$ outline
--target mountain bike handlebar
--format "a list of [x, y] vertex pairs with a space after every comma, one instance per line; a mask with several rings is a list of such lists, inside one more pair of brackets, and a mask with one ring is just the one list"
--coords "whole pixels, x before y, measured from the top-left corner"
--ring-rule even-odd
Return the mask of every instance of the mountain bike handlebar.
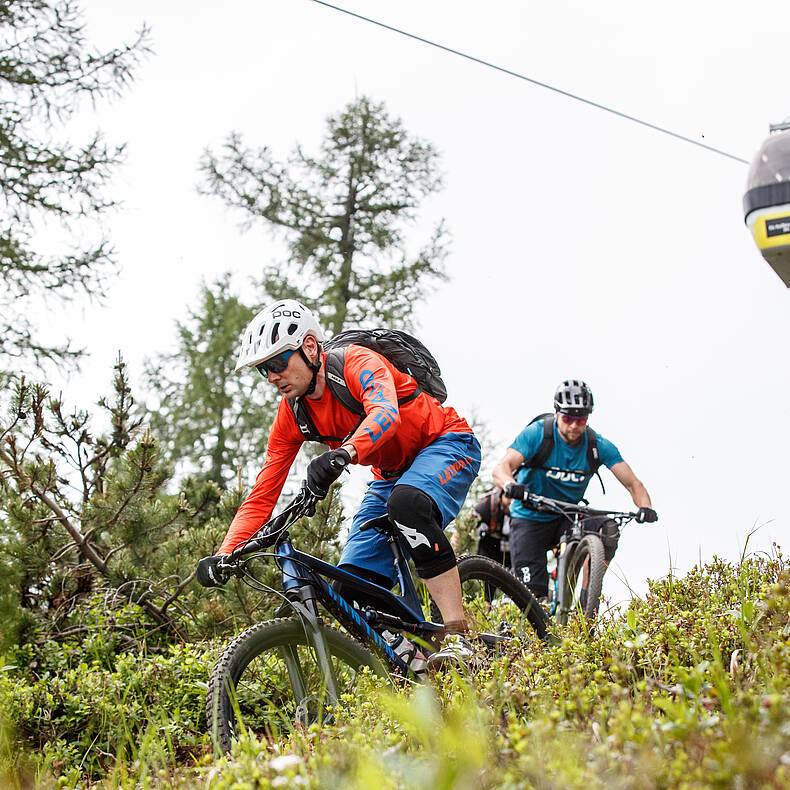
[[[250, 538], [228, 555], [228, 560], [237, 561], [250, 554], [270, 547], [276, 543], [279, 536], [285, 532], [289, 526], [303, 516], [312, 516], [315, 512], [316, 503], [322, 498], [312, 493], [307, 487], [306, 479], [301, 485], [300, 493], [277, 515], [261, 526]], [[341, 473], [348, 465], [345, 459], [339, 456], [330, 459], [330, 465]]]
[[525, 505], [538, 512], [549, 513], [554, 513], [568, 517], [578, 514], [585, 516], [607, 516], [616, 520], [626, 521], [637, 518], [638, 513], [594, 509], [587, 506], [565, 502], [526, 492], [522, 500]]
[[264, 524], [247, 540], [226, 557], [222, 565], [226, 568], [237, 565], [238, 561], [249, 555], [271, 547], [288, 528], [300, 518], [313, 515], [319, 498], [309, 492], [303, 482], [301, 492], [277, 515]]

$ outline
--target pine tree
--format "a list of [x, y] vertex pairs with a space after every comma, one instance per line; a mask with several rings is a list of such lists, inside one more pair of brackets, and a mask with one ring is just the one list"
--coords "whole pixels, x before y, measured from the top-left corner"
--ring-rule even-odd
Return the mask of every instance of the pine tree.
[[278, 297], [295, 297], [315, 306], [326, 328], [332, 335], [348, 325], [367, 326], [383, 325], [410, 328], [415, 307], [431, 282], [444, 277], [445, 231], [440, 221], [427, 244], [416, 256], [408, 256], [404, 230], [414, 221], [420, 201], [441, 187], [436, 153], [431, 145], [408, 134], [400, 120], [390, 117], [383, 106], [363, 97], [327, 120], [327, 132], [318, 158], [310, 157], [298, 146], [285, 164], [277, 161], [267, 147], [256, 150], [245, 147], [239, 134], [231, 134], [219, 155], [207, 149], [199, 165], [204, 178], [201, 191], [244, 213], [246, 226], [261, 220], [271, 228], [285, 233], [290, 255], [288, 263], [264, 268], [262, 288]]
[[[0, 650], [18, 643], [43, 644], [86, 634], [95, 618], [90, 612], [100, 607], [108, 639], [113, 638], [118, 650], [139, 648], [142, 639], [150, 646], [163, 641], [200, 638], [269, 617], [281, 601], [266, 591], [254, 590], [235, 579], [220, 590], [204, 590], [193, 579], [198, 558], [215, 553], [244, 495], [240, 485], [224, 492], [213, 480], [182, 480], [179, 493], [168, 493], [173, 474], [158, 441], [137, 412], [124, 360], [117, 360], [111, 397], [99, 399], [99, 410], [68, 410], [63, 402], [49, 397], [46, 388], [18, 379], [6, 418], [0, 418], [0, 622]], [[311, 519], [295, 525], [290, 534], [302, 549], [330, 560], [337, 554], [337, 534], [343, 511], [333, 490]], [[261, 561], [255, 571], [264, 582], [277, 587], [279, 570], [274, 563]], [[134, 632], [127, 629], [129, 606], [139, 611]]]
[[121, 161], [122, 148], [107, 145], [98, 133], [91, 139], [76, 145], [58, 137], [58, 132], [87, 98], [92, 102], [116, 96], [131, 79], [135, 65], [147, 49], [147, 30], [141, 30], [132, 44], [102, 52], [92, 50], [87, 43], [78, 8], [71, 0], [15, 0], [0, 3], [0, 140], [0, 367], [28, 356], [73, 360], [78, 354], [63, 337], [54, 345], [39, 337], [29, 313], [47, 299], [65, 300], [81, 295], [101, 297], [105, 292], [107, 274], [114, 268], [114, 255], [106, 240], [96, 239], [91, 243], [60, 243], [67, 253], [51, 255], [39, 248], [39, 231], [51, 231], [58, 220], [68, 239], [78, 223], [82, 232], [88, 232], [83, 220], [100, 216], [113, 203], [103, 192], [113, 168]]
[[225, 486], [235, 477], [237, 469], [259, 468], [264, 456], [268, 432], [276, 407], [276, 391], [256, 376], [234, 372], [241, 334], [254, 312], [231, 292], [230, 275], [226, 273], [211, 284], [202, 285], [196, 308], [188, 310], [188, 319], [177, 324], [178, 347], [174, 353], [160, 355], [147, 364], [146, 383], [159, 402], [151, 417], [152, 428], [165, 443], [174, 462], [183, 464], [184, 470]]

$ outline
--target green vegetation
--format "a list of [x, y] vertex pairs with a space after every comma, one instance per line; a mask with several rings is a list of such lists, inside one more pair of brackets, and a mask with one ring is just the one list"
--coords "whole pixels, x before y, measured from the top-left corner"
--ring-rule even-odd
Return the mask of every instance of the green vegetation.
[[413, 325], [416, 306], [430, 292], [429, 287], [445, 277], [443, 263], [447, 253], [447, 233], [441, 221], [422, 250], [413, 255], [408, 249], [405, 230], [415, 223], [420, 202], [441, 188], [437, 154], [432, 145], [408, 134], [400, 120], [389, 115], [384, 105], [363, 96], [329, 118], [319, 157], [308, 156], [299, 145], [285, 163], [276, 160], [268, 147], [248, 149], [237, 132], [230, 134], [219, 155], [207, 149], [201, 161], [202, 193], [219, 198], [224, 204], [241, 213], [246, 227], [259, 224], [283, 236], [288, 242], [289, 259], [262, 267], [262, 289], [276, 298], [297, 298], [316, 310], [325, 329], [332, 335], [351, 326], [392, 326], [407, 330]]
[[[517, 644], [467, 678], [451, 673], [427, 685], [393, 688], [375, 677], [363, 678], [363, 688], [343, 699], [332, 726], [275, 733], [264, 743], [241, 739], [232, 758], [213, 758], [203, 719], [204, 686], [219, 642], [124, 651], [104, 634], [102, 607], [94, 607], [90, 638], [31, 643], [9, 650], [0, 664], [0, 708], [5, 718], [0, 741], [0, 774], [8, 787], [35, 786], [177, 787], [248, 788], [501, 788], [790, 787], [790, 568], [779, 552], [774, 558], [750, 557], [737, 566], [717, 560], [681, 579], [671, 577], [651, 582], [648, 594], [622, 614], [598, 621], [593, 629], [577, 620], [560, 633], [557, 645]], [[133, 627], [135, 612], [129, 608], [114, 616]]]
[[[15, 0], [0, 3], [0, 142], [0, 372], [18, 371], [20, 361], [50, 359], [73, 362], [81, 352], [71, 347], [63, 330], [54, 339], [46, 338], [30, 318], [30, 310], [45, 299], [62, 301], [85, 296], [103, 297], [107, 275], [115, 265], [115, 255], [95, 223], [115, 203], [105, 192], [115, 167], [122, 161], [123, 147], [107, 145], [99, 133], [80, 143], [69, 139], [66, 124], [80, 109], [118, 96], [132, 80], [140, 59], [148, 53], [148, 34], [144, 28], [131, 44], [99, 52], [86, 40], [80, 9], [71, 0]], [[41, 240], [41, 231], [61, 228], [60, 238], [48, 249]]]
[[211, 480], [223, 488], [243, 468], [245, 480], [258, 469], [264, 456], [269, 429], [277, 407], [277, 391], [272, 387], [265, 387], [257, 373], [247, 370], [242, 374], [234, 373], [241, 335], [255, 311], [244, 303], [231, 290], [230, 275], [226, 273], [210, 284], [203, 284], [197, 302], [197, 309], [187, 308], [188, 319], [176, 323], [177, 349], [174, 353], [158, 355], [148, 362], [145, 379], [158, 404], [157, 409], [149, 406], [151, 427], [166, 447], [173, 463], [187, 466], [192, 475]]

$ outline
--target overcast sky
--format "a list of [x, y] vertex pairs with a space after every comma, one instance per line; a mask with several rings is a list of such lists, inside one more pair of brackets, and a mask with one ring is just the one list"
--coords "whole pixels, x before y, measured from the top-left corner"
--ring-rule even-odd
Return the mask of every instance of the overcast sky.
[[[284, 158], [297, 142], [314, 152], [325, 129], [325, 118], [362, 94], [385, 103], [411, 132], [432, 142], [441, 154], [446, 188], [427, 203], [409, 241], [417, 249], [440, 216], [452, 234], [448, 284], [417, 309], [420, 335], [441, 363], [452, 403], [463, 416], [475, 412], [487, 422], [498, 451], [483, 461], [486, 475], [531, 416], [550, 408], [555, 385], [564, 378], [583, 377], [595, 392], [594, 428], [614, 442], [648, 488], [660, 517], [659, 524], [627, 527], [604, 588], [616, 601], [624, 596], [623, 578], [640, 594], [647, 581], [717, 555], [736, 560], [751, 529], [760, 527], [749, 546], [764, 551], [787, 536], [787, 405], [790, 382], [785, 344], [790, 328], [789, 292], [758, 253], [743, 222], [741, 204], [747, 166], [305, 0], [227, 0], [223, 3], [147, 0], [130, 3], [82, 0], [89, 38], [103, 48], [130, 40], [143, 21], [151, 25], [154, 51], [123, 98], [79, 122], [127, 145], [127, 162], [111, 185], [124, 207], [106, 223], [123, 268], [105, 307], [81, 306], [65, 316], [70, 335], [90, 352], [80, 375], [65, 384], [66, 394], [87, 406], [107, 387], [114, 357], [121, 349], [137, 379], [144, 357], [171, 348], [175, 323], [194, 302], [200, 283], [231, 269], [242, 285], [268, 262], [282, 259], [283, 249], [262, 227], [243, 234], [238, 217], [196, 192], [198, 159], [206, 146], [218, 147], [232, 129]], [[337, 4], [751, 160], [772, 123], [790, 115], [786, 45], [786, 1], [639, 3], [609, 0], [554, 3], [441, 0], [349, 0]], [[629, 509], [631, 499], [607, 471], [605, 498], [595, 480], [587, 491], [593, 505]]]

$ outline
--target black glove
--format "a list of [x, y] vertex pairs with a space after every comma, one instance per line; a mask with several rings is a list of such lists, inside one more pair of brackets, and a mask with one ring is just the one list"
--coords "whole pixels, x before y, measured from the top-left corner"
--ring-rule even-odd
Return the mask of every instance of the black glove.
[[311, 461], [307, 468], [306, 479], [306, 485], [309, 492], [314, 496], [321, 499], [327, 495], [330, 486], [350, 463], [351, 459], [349, 454], [344, 448], [327, 451]]
[[658, 515], [654, 509], [646, 507], [640, 507], [637, 512], [636, 521], [639, 523], [652, 523], [658, 521]]
[[528, 496], [529, 492], [525, 485], [514, 483], [509, 483], [504, 486], [503, 492], [504, 496], [508, 498], [523, 501]]
[[218, 567], [219, 562], [226, 558], [221, 555], [203, 557], [198, 563], [196, 573], [196, 578], [199, 584], [205, 587], [214, 587], [223, 585], [229, 580], [230, 576], [229, 572]]

